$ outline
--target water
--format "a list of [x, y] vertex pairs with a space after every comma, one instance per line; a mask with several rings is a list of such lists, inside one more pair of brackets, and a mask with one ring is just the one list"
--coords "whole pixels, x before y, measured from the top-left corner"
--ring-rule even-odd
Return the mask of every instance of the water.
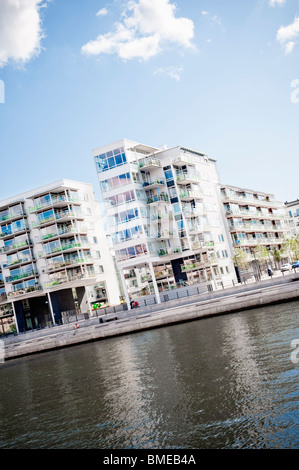
[[291, 362], [291, 342], [299, 336], [298, 318], [299, 302], [292, 302], [287, 304], [202, 320], [102, 341], [6, 362], [0, 369], [0, 448], [25, 449], [61, 448], [82, 449], [171, 449], [299, 448], [298, 411], [299, 394], [298, 387], [299, 365]]

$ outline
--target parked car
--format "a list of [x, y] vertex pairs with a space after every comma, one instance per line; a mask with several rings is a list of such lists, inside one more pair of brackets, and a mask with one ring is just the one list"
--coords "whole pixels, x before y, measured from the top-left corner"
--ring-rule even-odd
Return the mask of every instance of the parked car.
[[281, 272], [288, 271], [292, 269], [290, 264], [283, 264], [281, 267]]
[[292, 268], [299, 268], [299, 261], [295, 261], [292, 265]]

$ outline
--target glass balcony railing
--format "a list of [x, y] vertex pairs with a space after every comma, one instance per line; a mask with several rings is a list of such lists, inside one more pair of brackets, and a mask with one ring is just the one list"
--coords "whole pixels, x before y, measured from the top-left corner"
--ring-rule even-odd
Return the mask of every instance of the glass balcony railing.
[[200, 176], [196, 173], [189, 172], [186, 172], [182, 173], [178, 173], [176, 177], [178, 185], [179, 184], [186, 184], [194, 182], [195, 183], [200, 181]]
[[27, 286], [23, 285], [25, 286], [18, 287], [14, 290], [13, 291], [8, 293], [8, 298], [11, 299], [25, 294], [34, 293], [41, 290], [41, 287], [37, 285], [35, 286]]
[[20, 274], [15, 274], [5, 278], [5, 280], [8, 284], [9, 283], [26, 278], [34, 276], [38, 276], [38, 275], [37, 271], [36, 271], [32, 269], [32, 270], [18, 273]]
[[81, 202], [79, 197], [60, 196], [54, 197], [56, 196], [52, 196], [47, 200], [41, 200], [37, 202], [35, 201], [34, 200], [35, 204], [33, 207], [29, 208], [29, 212], [32, 213], [36, 212], [42, 209], [63, 203], [77, 203]]
[[160, 160], [154, 157], [147, 157], [139, 162], [139, 166], [141, 170], [157, 168], [161, 167], [161, 163]]
[[56, 246], [50, 247], [46, 250], [44, 250], [38, 253], [38, 254], [40, 258], [48, 256], [52, 254], [56, 254], [56, 253], [68, 250], [74, 250], [82, 248], [90, 248], [90, 245], [86, 243], [80, 242], [74, 242], [72, 243], [66, 243], [60, 244]]
[[194, 199], [202, 199], [203, 197], [202, 193], [198, 192], [200, 191], [190, 190], [185, 190], [180, 193], [179, 196], [182, 201], [190, 201]]
[[143, 186], [145, 190], [151, 188], [151, 189], [155, 187], [162, 186], [166, 185], [165, 184], [165, 180], [163, 179], [150, 179], [143, 182]]
[[19, 210], [14, 212], [9, 212], [9, 211], [5, 213], [2, 212], [0, 215], [0, 222], [5, 221], [7, 221], [12, 220], [12, 219], [21, 217], [26, 216], [26, 214], [24, 210], [22, 209]]
[[158, 251], [158, 255], [159, 257], [163, 257], [168, 255], [177, 254], [181, 252], [181, 248], [177, 247], [178, 248], [160, 248]]
[[95, 275], [92, 271], [91, 273], [87, 273], [83, 274], [83, 273], [70, 274], [62, 277], [58, 277], [52, 278], [52, 280], [44, 285], [46, 289], [56, 287], [62, 284], [68, 283], [80, 280], [87, 280], [96, 276]]
[[30, 230], [27, 224], [24, 224], [16, 227], [12, 227], [10, 226], [5, 228], [3, 227], [1, 228], [0, 237], [2, 238], [14, 235], [18, 233], [19, 233]]
[[24, 241], [10, 245], [5, 246], [0, 249], [0, 253], [7, 253], [12, 251], [17, 250], [21, 248], [29, 246], [31, 244], [33, 244], [28, 240], [24, 240]]
[[163, 193], [158, 195], [148, 197], [147, 200], [147, 204], [151, 204], [163, 202], [169, 202], [169, 196], [166, 194]]

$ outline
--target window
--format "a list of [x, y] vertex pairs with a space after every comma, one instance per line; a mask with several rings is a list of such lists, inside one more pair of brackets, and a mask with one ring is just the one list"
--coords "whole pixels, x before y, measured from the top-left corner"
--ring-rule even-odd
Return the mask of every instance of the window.
[[98, 173], [101, 173], [110, 169], [126, 164], [127, 162], [126, 156], [123, 148], [119, 149], [116, 149], [100, 155], [96, 156], [95, 159], [96, 166]]
[[97, 237], [93, 237], [93, 243], [96, 244], [98, 243]]

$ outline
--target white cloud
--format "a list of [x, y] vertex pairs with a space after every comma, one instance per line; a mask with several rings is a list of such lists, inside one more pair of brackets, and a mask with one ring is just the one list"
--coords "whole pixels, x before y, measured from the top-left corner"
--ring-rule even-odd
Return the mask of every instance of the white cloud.
[[295, 42], [294, 41], [290, 41], [286, 44], [285, 48], [285, 52], [286, 54], [290, 54], [293, 50], [295, 45]]
[[90, 41], [81, 48], [82, 52], [87, 55], [98, 55], [102, 53], [113, 54], [117, 54], [120, 58], [125, 59], [141, 58], [145, 60], [156, 55], [163, 50], [166, 45], [172, 44], [186, 48], [193, 48], [192, 40], [194, 36], [194, 26], [193, 21], [187, 18], [175, 16], [176, 9], [175, 5], [170, 3], [170, 0], [134, 0], [127, 3], [127, 8], [122, 15], [123, 19], [122, 23], [119, 22], [114, 25], [114, 30], [108, 33], [99, 35], [95, 40]]
[[0, 67], [4, 67], [10, 60], [19, 64], [23, 64], [27, 62], [33, 57], [38, 55], [41, 50], [41, 41], [43, 37], [42, 24], [40, 13], [41, 7], [45, 6], [47, 0], [1, 0], [0, 5]]
[[107, 8], [103, 8], [99, 10], [96, 14], [96, 16], [106, 16], [108, 14], [108, 10]]
[[287, 26], [281, 26], [278, 31], [277, 34], [277, 39], [285, 48], [285, 53], [287, 54], [291, 53], [296, 43], [295, 39], [299, 36], [299, 17], [296, 17], [294, 21], [294, 22]]
[[269, 0], [269, 5], [272, 7], [274, 7], [278, 5], [278, 6], [282, 6], [285, 2], [286, 4], [286, 0]]
[[170, 67], [160, 68], [154, 72], [154, 75], [158, 74], [162, 74], [166, 75], [175, 80], [178, 81], [180, 80], [180, 75], [183, 70], [183, 69], [182, 65], [181, 67]]

